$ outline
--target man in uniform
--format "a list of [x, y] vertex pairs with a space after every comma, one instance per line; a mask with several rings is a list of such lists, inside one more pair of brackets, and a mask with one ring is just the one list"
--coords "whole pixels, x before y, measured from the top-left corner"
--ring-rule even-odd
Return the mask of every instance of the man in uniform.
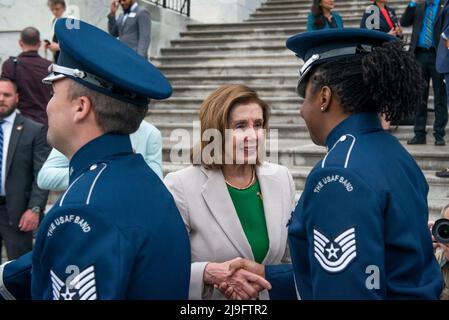
[[188, 237], [183, 223], [172, 197], [159, 178], [146, 164], [141, 155], [133, 153], [129, 135], [136, 130], [147, 111], [149, 98], [162, 99], [169, 97], [172, 91], [170, 84], [158, 70], [132, 50], [101, 30], [80, 21], [61, 19], [56, 24], [56, 32], [61, 48], [58, 64], [51, 67], [52, 73], [43, 81], [53, 85], [54, 95], [47, 108], [49, 119], [48, 139], [51, 145], [70, 159], [70, 186], [44, 219], [37, 235], [34, 252], [0, 267], [0, 295], [8, 299], [21, 298], [69, 300], [114, 299], [187, 299], [190, 274], [190, 250]]

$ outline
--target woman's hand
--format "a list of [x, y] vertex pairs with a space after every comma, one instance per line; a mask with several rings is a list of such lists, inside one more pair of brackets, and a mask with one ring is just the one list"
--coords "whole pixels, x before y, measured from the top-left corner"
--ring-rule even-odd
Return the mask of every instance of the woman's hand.
[[217, 285], [214, 287], [224, 294], [228, 299], [235, 300], [245, 300], [254, 299], [258, 298], [260, 292], [266, 289], [271, 290], [271, 284], [261, 276], [255, 274], [243, 269], [240, 269], [235, 271], [229, 276], [227, 280], [219, 285]]
[[205, 268], [203, 275], [203, 282], [209, 285], [217, 285], [225, 281], [228, 275], [229, 271], [229, 267], [231, 263], [240, 259], [242, 258], [238, 258], [231, 260], [221, 263], [208, 263]]

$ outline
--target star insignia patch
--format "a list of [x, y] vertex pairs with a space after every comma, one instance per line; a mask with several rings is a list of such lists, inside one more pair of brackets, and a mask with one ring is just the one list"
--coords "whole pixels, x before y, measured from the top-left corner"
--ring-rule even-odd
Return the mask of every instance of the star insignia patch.
[[92, 266], [82, 271], [68, 283], [61, 280], [53, 270], [50, 271], [51, 278], [52, 282], [53, 296], [53, 300], [96, 300], [97, 296], [95, 278], [94, 266]]
[[353, 227], [339, 234], [333, 241], [332, 241], [321, 232], [314, 228], [314, 256], [320, 264], [322, 268], [331, 273], [336, 273], [344, 270], [357, 255], [355, 233], [355, 228]]

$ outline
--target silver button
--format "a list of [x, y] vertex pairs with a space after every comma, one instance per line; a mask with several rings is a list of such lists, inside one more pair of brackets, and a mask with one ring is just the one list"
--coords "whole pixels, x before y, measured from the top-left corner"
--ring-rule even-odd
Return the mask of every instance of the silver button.
[[98, 166], [95, 164], [91, 166], [90, 169], [91, 171], [96, 170]]
[[347, 137], [348, 136], [344, 135], [340, 138], [340, 142], [344, 142], [347, 138]]

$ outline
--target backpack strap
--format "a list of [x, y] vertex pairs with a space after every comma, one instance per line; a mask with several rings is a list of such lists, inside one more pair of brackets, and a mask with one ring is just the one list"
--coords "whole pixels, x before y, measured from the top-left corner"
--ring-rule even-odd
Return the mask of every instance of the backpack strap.
[[16, 83], [17, 75], [18, 58], [19, 57], [11, 56], [10, 58], [13, 63], [13, 78], [12, 81], [13, 79]]

